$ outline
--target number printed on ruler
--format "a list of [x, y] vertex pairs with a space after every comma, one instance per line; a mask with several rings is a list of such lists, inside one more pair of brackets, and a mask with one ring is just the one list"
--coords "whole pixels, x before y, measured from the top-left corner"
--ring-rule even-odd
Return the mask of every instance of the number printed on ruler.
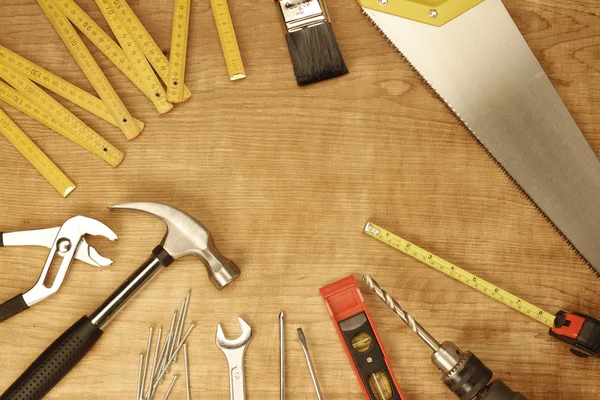
[[379, 240], [384, 243], [449, 276], [508, 306], [550, 327], [554, 327], [555, 316], [528, 302], [490, 283], [451, 263], [390, 232], [370, 222], [366, 226], [364, 230], [366, 234]]
[[238, 80], [246, 77], [246, 75], [233, 24], [228, 5], [226, 0], [211, 0], [211, 5], [218, 33], [221, 43], [229, 75], [231, 80]]
[[26, 77], [0, 63], [0, 77], [15, 88], [29, 100], [63, 126], [66, 130], [67, 137], [75, 143], [95, 154], [114, 167], [118, 166], [122, 161], [124, 157], [123, 153], [118, 150], [79, 119], [52, 97], [41, 89]]
[[76, 187], [74, 183], [58, 168], [28, 136], [0, 109], [0, 131], [6, 138], [63, 197], [68, 196]]
[[189, 25], [191, 6], [191, 0], [174, 0], [174, 7], [171, 43], [169, 76], [167, 84], [168, 101], [175, 103], [181, 103], [184, 99], [184, 81], [186, 65], [187, 51], [189, 31]]
[[112, 86], [75, 30], [71, 23], [59, 8], [55, 7], [52, 0], [37, 0], [44, 12], [75, 59], [100, 97], [106, 105], [118, 124], [120, 128], [128, 139], [132, 139], [138, 136], [141, 132], [142, 128], [137, 124], [124, 105]]
[[96, 0], [97, 4], [104, 16], [114, 34], [132, 65], [137, 75], [141, 80], [145, 92], [151, 100], [159, 113], [164, 114], [172, 110], [173, 105], [167, 102], [165, 91], [137, 43], [132, 37], [130, 33], [122, 23], [108, 0]]
[[[148, 60], [166, 86], [167, 85], [169, 76], [169, 62], [166, 57], [129, 6], [125, 0], [110, 0], [114, 9], [122, 22], [136, 41]], [[192, 94], [186, 86], [184, 89], [184, 100], [187, 100]]]
[[[6, 48], [0, 45], [0, 63], [37, 83], [42, 86], [77, 105], [96, 116], [118, 127], [118, 125], [102, 100], [82, 89], [76, 86], [35, 64]], [[143, 125], [139, 120], [138, 123]]]
[[133, 83], [145, 94], [145, 89], [132, 64], [121, 47], [87, 14], [72, 0], [56, 0], [55, 4], [67, 17], [95, 46]]

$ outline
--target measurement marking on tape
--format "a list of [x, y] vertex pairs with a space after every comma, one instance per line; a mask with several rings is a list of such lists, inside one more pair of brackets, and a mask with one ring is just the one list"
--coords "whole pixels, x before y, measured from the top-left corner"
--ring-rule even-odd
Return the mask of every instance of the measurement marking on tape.
[[54, 0], [55, 6], [59, 8], [67, 17], [99, 50], [141, 91], [146, 95], [150, 97], [145, 91], [145, 88], [130, 61], [121, 47], [84, 11], [72, 0]]
[[79, 119], [47, 93], [40, 88], [26, 77], [10, 69], [4, 65], [0, 64], [0, 77], [17, 90], [29, 100], [55, 120], [61, 124], [66, 130], [68, 139], [79, 145], [89, 151], [98, 156], [111, 165], [115, 167], [121, 163], [124, 157], [123, 153], [118, 150]]
[[364, 233], [398, 250], [460, 282], [520, 312], [525, 315], [553, 328], [556, 316], [547, 312], [536, 306], [500, 288], [441, 258], [394, 234], [370, 222], [364, 227]]
[[211, 0], [211, 5], [216, 25], [227, 67], [230, 79], [235, 80], [241, 79], [246, 77], [246, 75], [233, 24], [228, 5], [226, 0]]
[[169, 76], [167, 84], [167, 90], [168, 100], [174, 103], [179, 103], [183, 101], [184, 93], [184, 85], [187, 53], [189, 30], [189, 25], [191, 6], [191, 0], [174, 0], [174, 8], [172, 29], [171, 42]]
[[61, 196], [66, 197], [76, 188], [75, 184], [64, 174], [36, 144], [12, 121], [4, 111], [0, 109], [0, 132], [30, 163], [57, 191]]
[[36, 0], [79, 65], [96, 91], [127, 138], [132, 139], [136, 137], [140, 134], [142, 129], [135, 121], [96, 62], [71, 23], [59, 8], [55, 7], [54, 3], [50, 0]]
[[[169, 62], [164, 54], [142, 24], [128, 4], [125, 0], [110, 0], [113, 8], [117, 13], [121, 21], [126, 27], [148, 60], [163, 82], [167, 85], [169, 77]], [[191, 93], [187, 87], [184, 87], [184, 101], [191, 97]]]
[[[106, 107], [102, 100], [52, 73], [30, 61], [6, 48], [0, 45], [0, 63], [15, 71], [42, 86], [77, 105], [89, 112], [117, 127], [118, 125]], [[143, 127], [143, 122], [136, 120], [139, 125]]]
[[133, 67], [137, 75], [141, 80], [144, 90], [160, 114], [165, 114], [172, 110], [173, 105], [168, 102], [166, 93], [158, 78], [139, 47], [119, 18], [111, 6], [109, 0], [95, 0], [98, 6]]

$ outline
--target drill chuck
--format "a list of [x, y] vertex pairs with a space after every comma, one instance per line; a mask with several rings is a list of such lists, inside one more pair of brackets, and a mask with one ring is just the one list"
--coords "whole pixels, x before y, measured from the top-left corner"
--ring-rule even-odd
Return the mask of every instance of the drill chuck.
[[363, 281], [391, 309], [408, 325], [410, 329], [430, 347], [434, 352], [431, 357], [432, 363], [442, 372], [442, 382], [461, 400], [527, 400], [522, 394], [512, 391], [504, 382], [497, 380], [489, 384], [494, 373], [470, 351], [462, 352], [454, 343], [446, 341], [441, 344], [428, 332], [385, 291], [381, 288], [377, 282], [369, 276], [364, 276]]

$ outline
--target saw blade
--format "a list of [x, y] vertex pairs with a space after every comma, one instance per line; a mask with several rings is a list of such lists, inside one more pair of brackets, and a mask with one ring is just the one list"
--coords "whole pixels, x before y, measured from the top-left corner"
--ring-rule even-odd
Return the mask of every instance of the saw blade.
[[434, 26], [363, 7], [363, 11], [443, 100], [554, 226], [600, 277], [600, 162], [588, 143], [504, 6], [501, 0], [486, 0], [462, 15], [440, 27]]

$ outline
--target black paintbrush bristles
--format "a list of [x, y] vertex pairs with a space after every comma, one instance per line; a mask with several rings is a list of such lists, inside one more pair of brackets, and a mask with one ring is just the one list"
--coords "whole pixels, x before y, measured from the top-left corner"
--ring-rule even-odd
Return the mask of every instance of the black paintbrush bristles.
[[347, 69], [330, 23], [325, 22], [314, 26], [306, 27], [298, 31], [288, 33], [286, 36], [296, 78], [299, 86], [303, 86], [344, 75], [348, 73]]

